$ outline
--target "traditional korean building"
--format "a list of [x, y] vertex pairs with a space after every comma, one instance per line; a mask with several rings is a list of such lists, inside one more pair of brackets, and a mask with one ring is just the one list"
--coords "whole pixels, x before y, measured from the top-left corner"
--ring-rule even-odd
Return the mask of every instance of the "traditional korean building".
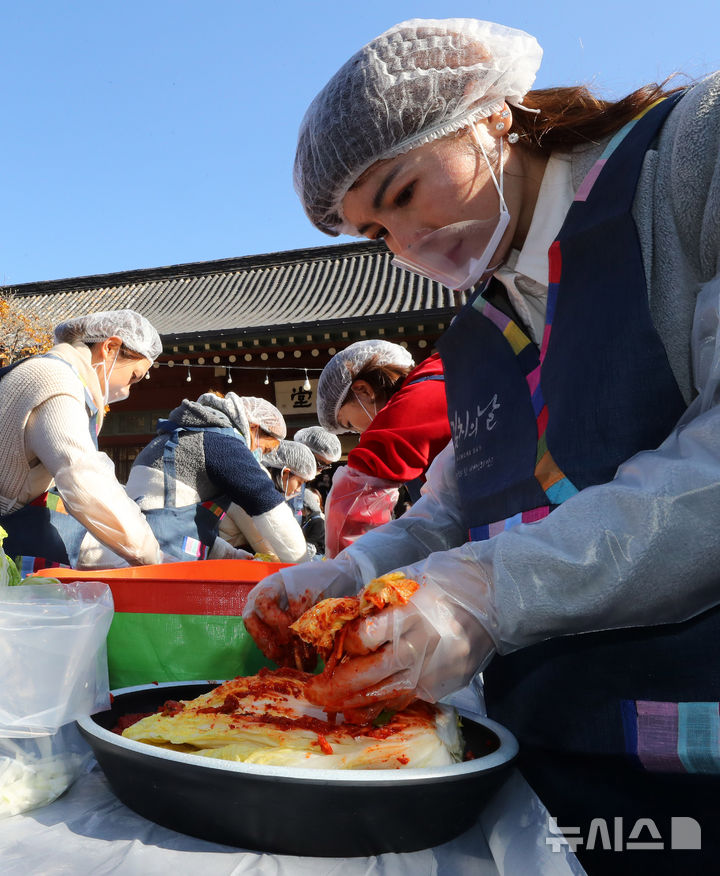
[[[36, 283], [0, 288], [0, 294], [14, 293], [28, 310], [53, 325], [69, 317], [100, 310], [131, 308], [149, 318], [163, 339], [163, 352], [146, 379], [133, 388], [129, 400], [111, 407], [100, 437], [101, 447], [115, 460], [118, 476], [123, 482], [137, 453], [154, 436], [157, 419], [163, 417], [184, 398], [194, 399], [208, 389], [267, 398], [285, 414], [290, 438], [299, 427], [316, 424], [315, 392], [320, 371], [335, 352], [360, 339], [383, 338], [407, 346], [417, 363], [426, 358], [457, 309], [454, 294], [444, 286], [392, 267], [391, 256], [381, 243], [362, 242]], [[344, 451], [355, 445], [354, 436], [343, 436]]]

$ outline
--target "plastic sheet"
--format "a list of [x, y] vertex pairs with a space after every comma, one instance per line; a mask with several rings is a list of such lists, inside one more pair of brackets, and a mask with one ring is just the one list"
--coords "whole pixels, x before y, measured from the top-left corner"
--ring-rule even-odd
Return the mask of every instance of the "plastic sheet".
[[0, 821], [0, 857], [4, 876], [25, 876], [29, 873], [57, 876], [62, 874], [121, 873], [125, 876], [165, 876], [169, 872], [180, 874], [201, 872], [210, 876], [270, 873], [279, 876], [401, 876], [511, 876], [546, 873], [555, 876], [579, 876], [584, 872], [575, 857], [566, 849], [555, 853], [546, 842], [548, 818], [545, 808], [519, 774], [514, 773], [489, 804], [476, 825], [456, 839], [435, 848], [404, 854], [386, 854], [371, 858], [303, 858], [252, 852], [206, 842], [159, 826], [135, 814], [115, 798], [98, 768], [80, 778], [66, 795], [42, 810]]

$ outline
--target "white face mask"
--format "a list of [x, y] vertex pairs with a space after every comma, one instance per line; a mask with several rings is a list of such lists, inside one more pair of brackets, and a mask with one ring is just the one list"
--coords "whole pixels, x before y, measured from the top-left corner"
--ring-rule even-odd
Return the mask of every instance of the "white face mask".
[[492, 179], [499, 196], [500, 207], [498, 216], [485, 220], [468, 220], [448, 225], [420, 237], [395, 256], [392, 261], [393, 265], [413, 272], [458, 291], [464, 291], [474, 287], [487, 271], [490, 260], [496, 250], [509, 223], [510, 216], [503, 195], [503, 138], [500, 139], [500, 169], [498, 182], [483, 145], [473, 124], [471, 131], [489, 167]]
[[93, 367], [97, 370], [102, 364], [104, 381], [105, 385], [103, 393], [103, 400], [106, 405], [128, 398], [129, 394], [129, 386], [118, 388], [110, 392], [109, 380], [118, 358], [119, 354], [119, 348], [108, 372], [105, 359], [100, 363], [96, 363]]
[[299, 487], [292, 491], [293, 492], [288, 492], [290, 481], [291, 474], [290, 470], [286, 468], [281, 471], [281, 480], [286, 471], [287, 473], [287, 479], [285, 482], [284, 493], [284, 497], [286, 501], [293, 498], [297, 496], [301, 491]]
[[377, 414], [377, 409], [374, 397], [373, 402], [374, 413], [370, 414], [368, 410], [364, 405], [357, 394], [352, 390], [354, 396], [357, 402], [368, 417], [371, 422]]

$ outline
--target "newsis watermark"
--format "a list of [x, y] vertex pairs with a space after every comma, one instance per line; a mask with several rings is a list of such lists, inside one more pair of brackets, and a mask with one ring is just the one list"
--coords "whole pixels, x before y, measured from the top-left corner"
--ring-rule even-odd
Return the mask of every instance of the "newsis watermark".
[[701, 850], [701, 827], [694, 818], [680, 816], [671, 818], [669, 836], [663, 836], [652, 818], [639, 818], [633, 823], [621, 817], [592, 819], [584, 836], [579, 826], [565, 826], [559, 827], [555, 818], [549, 815], [548, 824], [549, 835], [546, 839], [546, 844], [552, 846], [552, 852], [562, 852], [567, 846], [575, 853], [581, 846], [588, 850], [602, 850], [619, 852], [637, 850]]

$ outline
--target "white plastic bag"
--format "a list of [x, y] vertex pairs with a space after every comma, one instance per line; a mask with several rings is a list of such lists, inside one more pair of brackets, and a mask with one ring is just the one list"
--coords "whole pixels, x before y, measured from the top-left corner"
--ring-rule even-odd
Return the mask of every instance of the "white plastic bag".
[[106, 647], [106, 638], [113, 612], [112, 596], [106, 583], [81, 581], [73, 582], [0, 586], [0, 817], [15, 814], [50, 802], [66, 790], [90, 759], [89, 750], [71, 723], [77, 718], [110, 707]]
[[74, 724], [66, 724], [53, 734], [17, 739], [0, 737], [0, 818], [12, 816], [51, 803], [61, 795], [84, 770], [90, 768], [93, 758], [92, 751], [82, 737]]

